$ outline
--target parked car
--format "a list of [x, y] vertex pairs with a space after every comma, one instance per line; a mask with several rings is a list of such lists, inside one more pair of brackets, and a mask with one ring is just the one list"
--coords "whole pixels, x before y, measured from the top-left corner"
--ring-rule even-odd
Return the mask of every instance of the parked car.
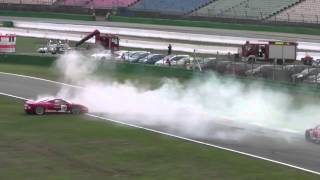
[[168, 65], [177, 65], [179, 60], [183, 59], [184, 58], [191, 57], [188, 55], [170, 55], [168, 56], [167, 56], [160, 60], [155, 63], [155, 65], [161, 66]]
[[92, 54], [91, 57], [95, 59], [96, 60], [100, 60], [104, 61], [106, 60], [110, 60], [114, 58], [115, 58], [117, 57], [113, 55], [110, 50], [104, 50], [104, 51], [97, 53]]
[[316, 143], [320, 143], [320, 125], [317, 126], [313, 128], [309, 129], [308, 128], [305, 132], [305, 139], [308, 141]]
[[309, 67], [310, 66], [304, 65], [285, 65], [284, 68], [284, 70], [289, 71], [287, 72], [291, 75], [290, 76], [294, 74], [300, 73], [301, 72], [305, 69]]
[[175, 65], [181, 67], [186, 67], [186, 65], [191, 64], [193, 63], [194, 59], [193, 57], [186, 55], [186, 56], [182, 58], [175, 61], [174, 60], [172, 65]]
[[135, 52], [137, 53], [133, 53], [132, 56], [131, 54], [127, 60], [129, 62], [133, 63], [137, 63], [140, 59], [144, 58], [150, 54], [150, 52]]
[[307, 78], [308, 78], [308, 76], [316, 75], [320, 73], [320, 68], [308, 68], [304, 69], [302, 72], [292, 75], [291, 77], [293, 82], [301, 82]]
[[216, 63], [216, 69], [215, 67], [216, 72], [223, 74], [226, 70], [227, 65], [233, 63], [232, 61], [220, 60], [219, 59]]
[[230, 74], [242, 76], [245, 76], [247, 71], [250, 69], [257, 66], [255, 64], [251, 64], [239, 62], [235, 62], [237, 63], [233, 63], [227, 64], [226, 69], [224, 73], [226, 74]]
[[251, 69], [250, 67], [249, 71], [248, 69], [245, 74], [248, 76], [264, 76], [264, 75], [272, 73], [277, 70], [282, 70], [283, 68], [284, 67], [280, 65], [266, 64], [260, 65], [258, 64], [254, 65], [254, 63]]
[[166, 55], [158, 54], [149, 54], [149, 55], [145, 57], [140, 59], [139, 62], [140, 63], [150, 64], [154, 64], [158, 61], [164, 58], [165, 56]]
[[129, 58], [135, 54], [138, 53], [147, 53], [147, 51], [126, 51], [128, 52], [123, 52], [121, 56], [121, 59], [125, 61], [129, 61]]
[[246, 73], [247, 76], [250, 76], [261, 77], [265, 79], [275, 80], [280, 81], [284, 81], [288, 82], [292, 80], [291, 79], [290, 72], [285, 69], [283, 65], [277, 65], [267, 64], [263, 64], [265, 65], [260, 65], [257, 67], [253, 69], [248, 70]]
[[302, 82], [304, 83], [315, 84], [319, 84], [320, 82], [320, 73], [319, 73], [315, 75], [311, 75], [307, 77], [305, 79], [304, 78]]
[[35, 101], [26, 101], [24, 105], [24, 109], [27, 114], [31, 114], [42, 115], [48, 113], [66, 113], [77, 114], [88, 113], [88, 109], [86, 106], [79, 104], [72, 103], [60, 98], [43, 98], [43, 99]]
[[319, 67], [320, 67], [320, 59], [317, 59], [312, 61], [312, 66]]
[[315, 59], [311, 56], [307, 55], [305, 57], [301, 58], [302, 63], [305, 65], [312, 65], [312, 63], [314, 60]]
[[39, 48], [37, 50], [38, 53], [43, 53], [60, 54], [67, 52], [65, 51], [71, 50], [71, 49], [67, 43], [63, 43], [60, 41], [56, 43], [54, 43], [50, 40], [46, 46]]

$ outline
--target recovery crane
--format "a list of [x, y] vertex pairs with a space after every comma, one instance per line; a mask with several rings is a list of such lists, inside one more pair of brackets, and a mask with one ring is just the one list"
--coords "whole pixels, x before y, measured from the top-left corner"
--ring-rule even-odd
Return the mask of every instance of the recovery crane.
[[77, 47], [84, 43], [88, 40], [92, 38], [93, 37], [95, 37], [95, 44], [99, 46], [99, 45], [106, 49], [108, 49], [112, 51], [110, 52], [118, 51], [119, 49], [119, 37], [115, 35], [111, 34], [101, 34], [99, 30], [95, 30], [86, 36], [78, 42], [76, 43], [76, 47]]

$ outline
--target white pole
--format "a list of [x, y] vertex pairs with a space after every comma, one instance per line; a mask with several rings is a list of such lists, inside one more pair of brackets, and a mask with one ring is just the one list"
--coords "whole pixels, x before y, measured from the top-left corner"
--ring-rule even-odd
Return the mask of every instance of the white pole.
[[200, 71], [201, 73], [202, 71], [202, 69], [198, 60], [196, 57], [196, 50], [194, 48], [194, 59], [196, 62]]

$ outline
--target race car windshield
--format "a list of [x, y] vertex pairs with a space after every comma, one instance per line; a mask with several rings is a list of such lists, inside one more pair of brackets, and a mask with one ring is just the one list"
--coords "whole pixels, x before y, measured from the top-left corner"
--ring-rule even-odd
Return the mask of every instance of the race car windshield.
[[43, 98], [36, 101], [39, 102], [46, 102], [51, 100], [48, 98]]

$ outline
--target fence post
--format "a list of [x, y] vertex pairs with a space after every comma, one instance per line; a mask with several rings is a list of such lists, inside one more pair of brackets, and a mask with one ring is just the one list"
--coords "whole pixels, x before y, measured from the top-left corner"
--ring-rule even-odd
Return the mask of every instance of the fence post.
[[[256, 62], [252, 62], [251, 65], [251, 73], [252, 71], [251, 75], [253, 75], [253, 64]], [[261, 70], [260, 68], [259, 71]]]
[[[236, 66], [235, 68], [235, 58], [232, 59], [233, 65], [233, 75], [236, 75], [235, 70]], [[229, 58], [230, 56], [230, 52], [228, 52]]]
[[314, 15], [316, 16], [316, 23], [319, 24], [319, 20], [318, 22], [319, 18], [318, 15]]
[[318, 74], [316, 74], [315, 81], [315, 85], [316, 89], [318, 86], [317, 82], [318, 76]]
[[[317, 82], [318, 72], [315, 76], [315, 85], [317, 88]], [[317, 69], [317, 71], [318, 71], [318, 70]]]

